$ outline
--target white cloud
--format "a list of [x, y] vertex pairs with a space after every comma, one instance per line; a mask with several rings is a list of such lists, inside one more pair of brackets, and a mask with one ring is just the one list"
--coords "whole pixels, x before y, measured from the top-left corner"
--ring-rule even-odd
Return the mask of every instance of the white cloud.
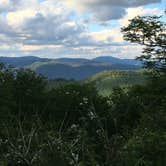
[[[76, 39], [76, 35], [79, 35], [81, 32], [86, 30], [84, 25], [80, 23], [72, 21], [70, 18], [72, 14], [72, 11], [71, 11], [62, 4], [56, 2], [52, 0], [44, 1], [40, 3], [35, 0], [30, 0], [28, 4], [28, 2], [23, 3], [23, 1], [19, 0], [21, 6], [17, 10], [9, 11], [6, 14], [6, 20], [0, 20], [0, 25], [2, 25], [0, 28], [0, 34], [2, 34], [7, 37], [6, 38], [10, 36], [11, 40], [13, 40], [13, 42], [21, 42], [27, 44], [42, 45], [53, 44], [57, 45], [64, 44], [67, 42], [73, 43]], [[10, 0], [7, 4], [11, 3], [14, 1]]]
[[148, 8], [138, 7], [136, 8], [128, 8], [127, 11], [127, 15], [123, 18], [119, 20], [119, 21], [122, 27], [123, 26], [127, 26], [129, 24], [129, 20], [130, 20], [135, 17], [138, 16], [154, 15], [161, 15], [162, 11], [160, 9], [156, 8]]
[[[125, 27], [128, 23], [128, 19], [130, 19], [137, 15], [157, 14], [161, 11], [157, 8], [150, 9], [139, 6], [155, 2], [159, 2], [159, 0], [144, 0], [140, 1], [132, 0], [134, 1], [122, 0], [86, 0], [82, 1], [74, 0], [47, 0], [43, 1], [35, 0], [0, 0], [0, 42], [1, 46], [0, 51], [0, 56], [5, 55], [13, 56], [30, 55], [53, 57], [63, 56], [80, 57], [94, 57], [104, 55], [109, 55], [127, 57], [125, 56], [132, 57], [140, 53], [140, 47], [131, 45], [123, 41], [123, 38], [119, 27], [114, 28], [109, 26], [104, 29], [96, 31], [96, 30], [89, 31], [88, 29], [89, 25], [93, 26], [93, 23], [101, 23], [105, 24], [113, 19], [117, 25], [118, 22], [114, 20], [119, 20], [120, 25]], [[89, 21], [85, 23], [84, 20], [88, 17]], [[75, 19], [75, 13], [77, 14]]]
[[21, 10], [13, 12], [9, 12], [7, 15], [7, 20], [9, 24], [10, 25], [16, 28], [17, 28], [22, 25], [25, 20], [34, 16], [36, 15], [34, 14], [38, 13], [34, 10], [30, 9], [23, 9], [25, 10]]
[[115, 28], [117, 29], [108, 29], [97, 32], [93, 32], [89, 33], [90, 36], [98, 42], [104, 42], [115, 43], [115, 42], [119, 43], [123, 42], [123, 38], [122, 33], [121, 33], [119, 28]]

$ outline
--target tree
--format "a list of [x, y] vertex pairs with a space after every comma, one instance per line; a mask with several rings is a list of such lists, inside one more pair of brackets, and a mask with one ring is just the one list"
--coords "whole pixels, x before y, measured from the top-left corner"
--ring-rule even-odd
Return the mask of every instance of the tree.
[[14, 95], [12, 94], [14, 82], [14, 70], [8, 67], [3, 64], [0, 63], [0, 122], [2, 119], [4, 120], [3, 118], [7, 119], [7, 115], [11, 113], [8, 113], [12, 110], [15, 105], [15, 103], [13, 99], [14, 99]]
[[141, 60], [145, 63], [146, 67], [149, 67], [161, 70], [162, 68], [162, 71], [166, 72], [166, 23], [162, 21], [162, 16], [144, 16], [142, 17], [138, 16], [132, 19], [131, 18], [129, 25], [126, 27], [122, 27], [122, 31], [124, 35], [124, 39], [133, 43], [136, 43], [141, 45], [144, 47], [142, 52], [143, 54], [137, 58]]

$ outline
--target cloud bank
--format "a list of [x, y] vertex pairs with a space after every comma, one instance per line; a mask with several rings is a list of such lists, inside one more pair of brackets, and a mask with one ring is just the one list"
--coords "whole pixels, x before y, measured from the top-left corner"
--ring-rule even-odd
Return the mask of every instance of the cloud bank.
[[[133, 55], [140, 53], [141, 48], [135, 45], [131, 45], [123, 41], [122, 35], [119, 27], [128, 25], [128, 19], [129, 19], [137, 15], [146, 15], [150, 13], [156, 14], [161, 13], [161, 9], [157, 6], [152, 8], [145, 8], [144, 5], [161, 3], [161, 0], [143, 0], [139, 1], [135, 0], [131, 1], [127, 0], [86, 0], [82, 1], [78, 0], [64, 0], [60, 1], [52, 0], [0, 0], [0, 56], [21, 56], [30, 55], [46, 57], [65, 57], [63, 56], [92, 58], [94, 57], [104, 55], [109, 55], [121, 57], [133, 57]], [[113, 24], [117, 26], [110, 26]]]

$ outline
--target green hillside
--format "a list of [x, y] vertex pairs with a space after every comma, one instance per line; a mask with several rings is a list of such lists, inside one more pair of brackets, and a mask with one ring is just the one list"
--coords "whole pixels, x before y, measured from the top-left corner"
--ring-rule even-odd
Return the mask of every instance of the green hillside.
[[71, 79], [57, 79], [49, 80], [48, 85], [49, 88], [56, 88], [64, 86], [69, 84], [76, 83], [80, 84], [85, 83], [90, 83], [96, 86], [99, 92], [99, 94], [106, 96], [110, 95], [113, 89], [117, 87], [127, 88], [133, 85], [140, 84], [144, 84], [144, 83], [146, 80], [146, 70], [128, 71], [130, 70], [110, 70], [108, 71], [100, 72], [87, 79], [83, 81], [75, 81]]
[[54, 87], [54, 89], [66, 86], [66, 85], [75, 84], [79, 83], [79, 82], [72, 79], [66, 80], [68, 79], [59, 78], [57, 79], [52, 79], [48, 80], [48, 89], [53, 89]]
[[36, 69], [44, 65], [52, 65], [52, 64], [56, 65], [58, 63], [56, 61], [52, 60], [44, 62], [41, 61], [38, 61], [24, 67], [27, 68], [28, 68], [34, 71], [36, 71]]
[[123, 87], [123, 88], [131, 86], [131, 85], [142, 84], [145, 82], [146, 78], [145, 70], [130, 71], [124, 70], [122, 71], [118, 70], [115, 70], [111, 71], [107, 71], [101, 72], [89, 78], [86, 82], [91, 82], [89, 83], [95, 84], [95, 85], [99, 91], [99, 93], [105, 96], [109, 95], [111, 92], [113, 88], [119, 87]]

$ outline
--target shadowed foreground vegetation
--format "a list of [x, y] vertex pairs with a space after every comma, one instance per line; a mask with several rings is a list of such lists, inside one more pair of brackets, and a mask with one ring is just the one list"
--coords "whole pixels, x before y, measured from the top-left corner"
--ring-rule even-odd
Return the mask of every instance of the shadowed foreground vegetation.
[[98, 165], [131, 166], [136, 165], [157, 166], [155, 165], [163, 166], [165, 162], [166, 150], [166, 135], [165, 131], [166, 125], [166, 81], [165, 77], [154, 76], [155, 81], [150, 80], [146, 85], [135, 85], [127, 89], [127, 91], [120, 88], [114, 89], [110, 97], [104, 97], [100, 96], [95, 88], [89, 84], [71, 84], [48, 90], [46, 80], [41, 76], [37, 76], [32, 71], [26, 70], [20, 70], [14, 71], [1, 65], [0, 76], [0, 124], [1, 128], [0, 133], [0, 164], [3, 166], [36, 166], [55, 165], [62, 166], [71, 165], [80, 166], [85, 165], [94, 166]]

